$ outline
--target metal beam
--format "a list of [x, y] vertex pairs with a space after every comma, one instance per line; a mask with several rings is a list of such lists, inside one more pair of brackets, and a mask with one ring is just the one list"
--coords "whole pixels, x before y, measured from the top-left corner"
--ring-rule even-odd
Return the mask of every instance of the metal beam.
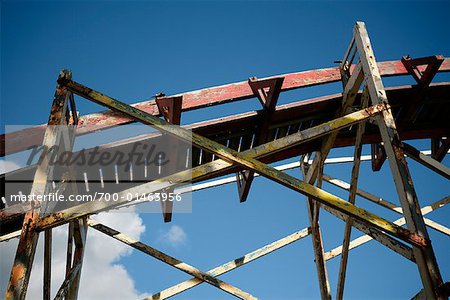
[[[428, 241], [429, 238], [424, 220], [419, 208], [419, 204], [401, 145], [392, 113], [390, 109], [383, 111], [381, 115], [377, 116], [377, 121], [386, 151], [396, 187], [407, 223], [409, 229], [418, 234]], [[360, 60], [363, 68], [366, 84], [368, 88], [372, 104], [388, 104], [388, 100], [384, 88], [366, 28], [364, 22], [357, 22], [354, 30], [355, 38]], [[437, 292], [439, 287], [443, 282], [433, 249], [431, 243], [427, 243], [424, 247], [413, 247], [415, 257], [424, 288], [429, 299], [443, 299]]]
[[[255, 133], [253, 145], [257, 146], [266, 142], [269, 135], [269, 128], [281, 90], [284, 79], [283, 77], [274, 78], [266, 80], [259, 80], [254, 77], [249, 79], [248, 83], [254, 94], [259, 100], [263, 107], [263, 117]], [[256, 172], [249, 170], [238, 171], [236, 175], [240, 202], [245, 202], [248, 196], [255, 173]]]
[[[246, 155], [257, 158], [263, 157], [271, 153], [279, 151], [284, 148], [291, 147], [297, 144], [308, 141], [331, 132], [358, 122], [374, 115], [382, 110], [382, 106], [373, 107], [350, 114], [346, 116], [320, 125], [257, 147], [243, 152]], [[180, 172], [157, 181], [144, 184], [134, 188], [123, 191], [123, 193], [133, 192], [145, 192], [154, 191], [156, 186], [159, 189], [178, 184], [188, 178], [186, 176], [199, 179], [207, 174], [232, 167], [232, 164], [222, 160], [216, 160], [216, 161], [196, 167], [192, 171]], [[110, 209], [116, 206], [124, 204], [120, 202], [110, 203], [96, 201], [94, 202], [86, 203], [76, 207], [41, 218], [39, 227], [42, 229], [54, 226], [60, 224], [77, 217], [90, 214], [88, 212], [96, 213], [103, 210]], [[169, 181], [172, 184], [161, 187], [162, 184], [168, 184]]]
[[[181, 123], [181, 110], [183, 101], [182, 96], [174, 97], [163, 97], [155, 96], [155, 101], [156, 101], [159, 112], [169, 124], [180, 125]], [[173, 206], [173, 202], [171, 201], [161, 200], [161, 206], [163, 217], [164, 222], [170, 222], [172, 218]], [[176, 160], [178, 156], [176, 154], [171, 157], [174, 162], [169, 164], [170, 171], [169, 169], [168, 171], [170, 174], [176, 172]], [[177, 147], [174, 143], [173, 139], [169, 139], [169, 143], [167, 148], [176, 151], [173, 147]], [[173, 188], [166, 191], [167, 194], [173, 193]]]
[[227, 283], [222, 281], [207, 273], [205, 273], [196, 268], [166, 254], [139, 241], [135, 240], [130, 237], [103, 224], [90, 220], [89, 222], [89, 226], [119, 241], [170, 265], [200, 280], [210, 284], [240, 299], [258, 299], [253, 296]]
[[[351, 179], [349, 198], [349, 203], [355, 204], [359, 172], [361, 159], [362, 149], [362, 138], [365, 132], [366, 122], [362, 121], [357, 125], [357, 129], [356, 142], [354, 152], [354, 162], [352, 170]], [[348, 258], [348, 250], [349, 246], [353, 220], [349, 217], [346, 222], [344, 231], [343, 248], [340, 265], [336, 299], [340, 300], [343, 299], [344, 290], [346, 273]], [[362, 103], [361, 107], [363, 108], [367, 107], [369, 99], [367, 92], [367, 89], [364, 89]]]
[[[450, 203], [450, 197], [446, 197], [431, 204], [421, 209], [422, 214], [425, 215], [431, 212], [443, 207], [449, 203]], [[353, 249], [362, 245], [372, 240], [372, 237], [366, 234], [355, 239], [350, 242], [349, 250]], [[326, 252], [324, 256], [326, 260], [328, 260], [338, 256], [342, 253], [342, 246], [339, 246], [327, 252]], [[395, 219], [394, 223], [400, 226], [404, 225], [406, 223], [405, 218], [400, 218], [396, 220]]]
[[403, 142], [402, 145], [403, 150], [406, 155], [417, 162], [434, 171], [439, 174], [448, 179], [450, 179], [450, 168], [449, 168], [438, 161], [432, 158], [422, 154], [421, 152], [412, 146], [408, 144]]
[[[388, 209], [401, 215], [403, 211], [402, 208], [387, 200], [372, 194], [360, 189], [356, 189], [356, 194], [372, 202]], [[331, 184], [348, 191], [350, 190], [350, 184], [342, 180], [334, 178], [328, 175], [324, 174], [323, 179]], [[435, 229], [435, 230], [447, 235], [450, 236], [450, 229], [440, 224], [426, 218], [424, 218], [425, 224], [429, 227]]]
[[81, 277], [81, 273], [86, 245], [87, 230], [88, 228], [87, 222], [87, 218], [85, 217], [73, 221], [73, 236], [75, 247], [75, 251], [72, 265], [71, 270], [77, 265], [77, 269], [73, 275], [66, 274], [66, 276], [72, 276], [70, 286], [68, 287], [66, 299], [78, 299], [79, 284]]
[[431, 150], [432, 154], [431, 157], [436, 160], [440, 162], [444, 159], [445, 156], [448, 152], [450, 148], [450, 138], [446, 137], [445, 139], [441, 138], [432, 138], [431, 141]]
[[[260, 248], [234, 260], [228, 262], [210, 270], [206, 273], [215, 277], [219, 276], [235, 269], [251, 262], [266, 255], [303, 238], [311, 234], [310, 228], [305, 228], [288, 236]], [[146, 298], [148, 300], [159, 300], [166, 299], [203, 283], [203, 281], [197, 278], [193, 278], [168, 288], [158, 293], [156, 293]]]
[[[235, 83], [179, 94], [173, 96], [183, 96], [183, 111], [240, 100], [252, 98], [253, 93], [246, 81]], [[340, 72], [339, 68], [334, 67], [280, 75], [285, 78], [281, 91], [286, 91], [294, 89], [323, 84], [337, 82], [341, 80]], [[9, 133], [0, 136], [0, 156], [17, 152], [42, 144], [45, 129], [45, 125], [41, 125], [17, 132]], [[117, 114], [112, 111], [106, 111], [83, 116], [79, 117], [79, 129], [77, 134], [81, 135], [133, 122], [135, 121], [131, 118]], [[387, 61], [377, 63], [382, 76], [396, 76], [407, 75], [408, 72], [402, 62], [400, 61]], [[142, 102], [133, 104], [134, 107], [145, 111], [151, 114], [158, 115], [158, 110], [154, 100], [147, 100]], [[450, 71], [450, 58], [445, 58], [438, 72], [446, 72]], [[263, 78], [268, 79], [273, 77]]]
[[[325, 261], [323, 257], [324, 253], [323, 246], [322, 235], [319, 222], [319, 203], [315, 202], [312, 198], [308, 197], [306, 202], [307, 206], [308, 216], [310, 224], [312, 236], [312, 242], [314, 255], [314, 259], [316, 266], [320, 291], [322, 299], [331, 299], [331, 295], [330, 288], [326, 266]], [[322, 161], [317, 174], [319, 178], [317, 186], [321, 188], [321, 176], [323, 172], [323, 163]], [[305, 163], [301, 164], [301, 168], [303, 176], [306, 179], [309, 167]], [[305, 160], [308, 161], [309, 157]]]
[[[404, 257], [409, 260], [414, 262], [415, 261], [413, 253], [412, 248], [396, 239], [391, 237], [385, 233], [379, 230], [370, 227], [354, 219], [351, 225], [360, 231], [366, 234], [384, 246], [385, 246]], [[323, 209], [337, 217], [345, 222], [347, 221], [348, 217], [338, 211], [337, 211], [323, 205]], [[325, 253], [324, 256], [325, 259]]]
[[[36, 208], [32, 207], [25, 215], [21, 234], [5, 297], [8, 300], [17, 299], [21, 300], [25, 299], [26, 293], [39, 235], [36, 229], [37, 222], [41, 213], [41, 207]], [[56, 88], [49, 119], [45, 132], [44, 141], [43, 145], [48, 147], [48, 149], [54, 145], [58, 144], [61, 138], [61, 125], [67, 124], [66, 116], [69, 97], [68, 92], [62, 85], [58, 84]], [[47, 180], [52, 177], [53, 169], [53, 164], [50, 163], [50, 153], [43, 152], [41, 156], [42, 159], [37, 167], [30, 195], [45, 195], [50, 191], [51, 183]], [[71, 72], [63, 70], [57, 79], [71, 80]]]
[[[65, 298], [72, 284], [78, 273], [81, 269], [81, 261], [79, 261], [79, 263], [74, 265], [69, 272], [58, 290], [54, 300], [61, 300]], [[71, 298], [66, 298], [69, 299], [73, 299]]]
[[172, 135], [180, 139], [187, 141], [224, 159], [250, 169], [276, 182], [296, 191], [311, 197], [326, 205], [328, 205], [363, 222], [389, 233], [407, 242], [419, 245], [423, 245], [426, 241], [416, 234], [414, 234], [405, 229], [394, 225], [388, 221], [365, 210], [350, 204], [342, 199], [291, 176], [261, 162], [247, 155], [225, 147], [217, 142], [207, 139], [197, 134], [188, 131], [182, 128], [176, 128], [172, 126], [166, 126], [167, 122], [140, 110], [84, 86], [71, 80], [61, 80], [60, 82], [71, 91], [101, 105], [108, 107], [131, 117], [135, 118], [135, 120], [151, 126], [161, 131]]
[[46, 300], [50, 300], [51, 294], [51, 271], [52, 245], [52, 228], [45, 230], [44, 254], [44, 263], [43, 286], [43, 299]]
[[[307, 206], [308, 214], [310, 219], [313, 238], [313, 244], [315, 259], [319, 281], [319, 285], [322, 299], [331, 299], [330, 287], [329, 285], [325, 261], [323, 257], [324, 252], [323, 247], [322, 236], [318, 222], [319, 210], [319, 204], [315, 203], [311, 198], [307, 198]], [[320, 151], [316, 151], [314, 154], [314, 159], [312, 165], [307, 168], [307, 170], [303, 169], [303, 176], [305, 181], [310, 184], [314, 184], [318, 176], [320, 182], [323, 169], [323, 164], [334, 143], [338, 132], [332, 132], [332, 133], [323, 139]], [[352, 106], [357, 94], [359, 87], [363, 80], [361, 65], [357, 64], [353, 73], [350, 77], [345, 79], [346, 83], [344, 87], [342, 105], [336, 115], [339, 117], [345, 114], [346, 110]], [[341, 69], [341, 76], [343, 74]]]

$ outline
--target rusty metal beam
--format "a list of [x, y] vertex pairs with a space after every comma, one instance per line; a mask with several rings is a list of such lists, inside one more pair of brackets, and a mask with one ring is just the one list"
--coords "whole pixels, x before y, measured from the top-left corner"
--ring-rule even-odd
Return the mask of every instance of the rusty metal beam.
[[403, 150], [406, 155], [417, 162], [434, 171], [439, 174], [448, 179], [450, 179], [450, 168], [449, 168], [436, 160], [432, 158], [422, 154], [421, 152], [412, 146], [404, 142], [403, 141], [402, 146]]
[[[407, 223], [409, 229], [414, 232], [422, 236], [425, 240], [429, 240], [429, 238], [424, 220], [419, 208], [419, 204], [404, 155], [396, 128], [395, 122], [391, 110], [384, 110], [381, 115], [377, 116], [377, 121], [384, 144], [396, 187]], [[364, 22], [357, 22], [354, 31], [357, 46], [372, 104], [387, 104], [388, 102], [376, 61]], [[437, 291], [439, 287], [443, 282], [431, 242], [421, 247], [413, 246], [414, 256], [415, 257], [427, 297], [430, 299], [444, 299]]]
[[[71, 268], [69, 272], [66, 276], [65, 279], [58, 290], [54, 299], [55, 300], [60, 300], [65, 299], [66, 296], [71, 286], [77, 275], [81, 269], [81, 264], [82, 266], [81, 260]], [[73, 298], [66, 298], [69, 299], [75, 299]]]
[[[314, 255], [314, 259], [316, 266], [319, 284], [319, 287], [322, 299], [331, 299], [331, 295], [330, 288], [326, 266], [325, 261], [323, 257], [324, 252], [323, 247], [322, 235], [319, 222], [319, 203], [316, 203], [312, 198], [308, 197], [306, 202], [307, 206], [308, 215], [312, 236], [312, 242]], [[304, 179], [306, 179], [308, 171], [307, 161], [310, 159], [306, 155], [306, 162], [301, 164], [301, 168]], [[323, 171], [323, 162], [320, 163], [318, 174], [319, 179], [317, 186], [321, 189], [321, 178]], [[301, 160], [304, 162], [304, 159]]]
[[210, 284], [240, 299], [258, 299], [253, 296], [227, 283], [220, 280], [213, 276], [185, 263], [162, 252], [139, 241], [135, 240], [128, 236], [103, 224], [90, 220], [89, 222], [89, 226], [121, 242], [134, 248], [155, 258], [180, 270], [200, 280]]
[[[342, 103], [338, 110], [336, 114], [337, 117], [340, 117], [345, 114], [348, 109], [352, 106], [356, 98], [357, 93], [360, 86], [363, 80], [363, 76], [360, 63], [358, 63], [354, 70], [352, 74], [345, 85], [342, 99]], [[308, 170], [306, 177], [306, 181], [309, 183], [313, 183], [317, 177], [318, 167], [321, 165], [328, 155], [332, 147], [335, 142], [338, 132], [337, 131], [331, 133], [326, 137], [322, 141], [321, 150], [314, 152], [314, 159], [311, 165]]]
[[[106, 106], [134, 118], [138, 121], [152, 126], [157, 129], [172, 135], [180, 139], [191, 141], [195, 145], [213, 153], [224, 159], [253, 170], [285, 186], [314, 198], [321, 202], [349, 215], [389, 233], [410, 243], [421, 245], [425, 242], [419, 236], [412, 234], [404, 229], [393, 225], [389, 222], [362, 209], [349, 204], [345, 201], [311, 185], [303, 182], [289, 175], [279, 171], [256, 160], [246, 155], [227, 148], [222, 145], [181, 128], [166, 126], [166, 122], [158, 118], [105, 95], [99, 92], [84, 86], [71, 80], [66, 80], [61, 82], [71, 91], [99, 104]], [[275, 149], [265, 149], [271, 153]], [[224, 161], [215, 161], [216, 163], [227, 163]], [[205, 169], [210, 173], [211, 169]]]
[[[263, 158], [264, 156], [294, 145], [307, 142], [335, 131], [357, 123], [358, 122], [374, 116], [381, 111], [382, 107], [373, 107], [352, 113], [343, 117], [315, 126], [266, 144], [244, 151], [243, 154], [256, 158]], [[65, 223], [78, 217], [84, 216], [113, 208], [129, 202], [122, 202], [112, 203], [94, 201], [96, 202], [82, 204], [74, 208], [70, 208], [58, 213], [43, 217], [39, 222], [40, 229], [50, 228]], [[225, 162], [222, 159], [196, 167], [186, 175], [192, 176], [192, 181], [200, 180], [209, 173], [232, 168], [232, 164]], [[155, 184], [159, 187], [162, 182], [173, 182], [172, 186], [175, 186], [185, 176], [182, 172], [164, 178], [157, 182], [140, 185], [134, 188], [122, 191], [122, 195], [153, 191]], [[166, 188], [171, 186], [169, 185], [163, 187]]]
[[52, 248], [52, 228], [45, 230], [44, 254], [44, 263], [43, 286], [43, 299], [46, 300], [50, 300], [51, 296], [51, 268]]
[[[155, 96], [155, 99], [159, 112], [169, 124], [180, 125], [181, 123], [181, 117], [183, 98], [182, 96], [174, 97], [163, 97]], [[173, 201], [160, 200], [163, 217], [164, 222], [170, 222], [172, 218], [173, 206]], [[178, 155], [174, 154], [176, 155], [172, 155], [175, 165], [173, 163], [169, 164], [170, 171], [168, 172], [173, 173], [176, 169], [176, 164], [175, 160], [177, 159]], [[168, 149], [173, 149], [174, 145], [175, 146], [171, 138], [169, 141]], [[173, 189], [170, 189], [165, 192], [168, 193], [173, 193]]]
[[[421, 209], [422, 214], [425, 215], [431, 212], [443, 207], [449, 203], [450, 203], [450, 197], [446, 197], [442, 199], [433, 203], [433, 204], [426, 206]], [[372, 237], [366, 234], [355, 239], [350, 242], [349, 250], [353, 249], [362, 245], [372, 240]], [[325, 253], [325, 259], [328, 260], [338, 256], [342, 253], [342, 246], [339, 246]], [[395, 219], [394, 223], [400, 226], [404, 225], [406, 223], [405, 218], [400, 218], [396, 220]]]
[[[32, 207], [25, 215], [21, 234], [15, 257], [7, 290], [5, 297], [8, 300], [17, 299], [21, 300], [25, 299], [30, 275], [36, 249], [39, 234], [36, 228], [37, 222], [41, 213], [41, 207], [37, 208]], [[67, 90], [62, 85], [58, 84], [56, 88], [49, 119], [45, 132], [44, 145], [49, 148], [59, 143], [61, 136], [61, 125], [67, 124], [66, 116], [68, 104], [69, 94]], [[42, 159], [36, 170], [32, 188], [30, 195], [45, 195], [50, 191], [51, 183], [47, 180], [52, 177], [53, 170], [53, 166], [50, 162], [50, 153], [43, 152], [41, 156]], [[71, 72], [64, 70], [59, 75], [58, 80], [62, 79], [71, 80]]]
[[[182, 110], [185, 111], [238, 100], [248, 99], [253, 97], [253, 92], [245, 80], [241, 82], [174, 95], [175, 96], [183, 96], [183, 105]], [[340, 72], [339, 68], [334, 67], [280, 75], [285, 78], [281, 91], [286, 91], [294, 89], [328, 83], [337, 82], [341, 80]], [[42, 125], [16, 132], [0, 135], [0, 156], [17, 152], [42, 144], [45, 129], [45, 125]], [[134, 122], [133, 119], [116, 113], [112, 111], [106, 111], [79, 117], [79, 129], [77, 134], [81, 135], [96, 131]], [[379, 62], [378, 65], [381, 75], [386, 77], [395, 76], [407, 75], [408, 73], [401, 61], [387, 61], [385, 62]], [[133, 105], [135, 107], [151, 114], [158, 115], [158, 110], [155, 101], [151, 100], [147, 100]], [[450, 58], [445, 58], [438, 72], [450, 72]]]
[[[319, 285], [322, 299], [331, 299], [330, 289], [326, 267], [326, 263], [323, 257], [324, 253], [323, 248], [322, 236], [318, 222], [319, 210], [318, 204], [314, 202], [312, 198], [307, 198], [307, 206], [308, 214], [310, 219], [313, 238], [313, 246], [314, 250], [316, 267], [319, 280]], [[321, 182], [323, 167], [324, 162], [336, 139], [338, 131], [332, 133], [323, 139], [320, 151], [316, 151], [314, 154], [314, 159], [311, 165], [306, 169], [302, 169], [304, 174], [303, 175], [305, 181], [310, 184], [313, 184], [319, 176], [319, 182]], [[348, 79], [344, 76], [345, 81], [342, 104], [336, 115], [339, 117], [345, 114], [347, 109], [351, 107], [355, 101], [358, 90], [363, 80], [361, 65], [358, 63], [353, 71], [353, 74], [349, 74]], [[341, 69], [341, 75], [344, 75]]]
[[432, 151], [431, 157], [439, 162], [443, 160], [445, 156], [448, 152], [450, 148], [450, 138], [446, 137], [445, 139], [439, 138], [432, 138], [431, 141], [431, 153]]
[[[333, 115], [341, 101], [342, 95], [337, 94], [278, 106], [273, 117], [273, 126], [279, 126], [280, 124], [296, 122], [300, 126], [296, 120], [307, 120], [311, 118], [321, 123], [332, 119]], [[223, 132], [224, 128], [241, 129], [250, 128], [261, 119], [261, 111], [253, 111], [245, 113], [212, 120], [205, 121], [185, 126], [206, 137], [214, 137]], [[419, 124], [399, 132], [401, 139], [438, 138], [448, 135], [449, 131], [443, 122], [434, 122], [433, 123]], [[321, 147], [318, 141], [314, 141], [267, 156], [261, 160], [267, 164], [317, 150]], [[401, 111], [413, 94], [411, 85], [402, 87], [388, 88], [387, 93], [395, 113]], [[444, 99], [450, 88], [450, 83], [440, 83], [431, 85], [427, 93], [430, 101], [438, 101], [434, 107], [446, 106], [450, 102]], [[156, 134], [145, 134], [133, 138], [106, 144], [100, 146], [101, 149], [108, 149], [120, 151], [120, 147], [125, 147], [136, 141], [143, 142], [150, 142], [152, 138], [156, 137]], [[35, 165], [0, 175], [0, 186], [16, 178], [31, 178], [35, 171]], [[354, 145], [354, 131], [346, 131], [340, 133], [333, 146], [333, 148]], [[364, 144], [382, 141], [378, 131], [371, 128], [364, 137]], [[240, 168], [236, 167], [234, 169], [214, 176], [224, 175], [237, 172]], [[295, 132], [295, 125], [293, 125], [289, 132]], [[2, 226], [2, 234], [8, 227]], [[31, 188], [31, 182], [27, 185]], [[437, 113], [435, 109], [433, 113]]]
[[[263, 108], [262, 118], [254, 137], [254, 146], [257, 146], [266, 142], [269, 134], [269, 128], [281, 90], [284, 79], [283, 77], [279, 77], [265, 80], [259, 80], [254, 77], [249, 79], [248, 83], [254, 94], [262, 104]], [[255, 173], [253, 170], [244, 170], [236, 173], [237, 182], [240, 201], [241, 203], [246, 201]]]
[[[305, 228], [288, 236], [262, 247], [243, 256], [228, 262], [210, 270], [206, 273], [215, 277], [219, 276], [235, 269], [251, 262], [266, 255], [305, 237], [311, 234], [310, 228]], [[203, 281], [197, 278], [193, 278], [168, 288], [160, 292], [154, 294], [146, 298], [148, 300], [160, 300], [169, 298], [203, 283]]]
[[[377, 196], [360, 189], [356, 189], [356, 194], [372, 202], [388, 209], [401, 215], [403, 211], [402, 208], [387, 200]], [[334, 178], [328, 175], [324, 174], [323, 178], [327, 182], [340, 188], [349, 191], [350, 189], [350, 184], [342, 180]], [[448, 236], [450, 236], [450, 229], [444, 226], [429, 219], [424, 218], [425, 223], [427, 226]]]
[[[72, 235], [75, 246], [75, 250], [73, 260], [73, 262], [71, 262], [70, 271], [66, 273], [66, 278], [70, 278], [70, 283], [67, 290], [66, 297], [68, 299], [77, 299], [78, 297], [79, 284], [81, 276], [81, 273], [83, 262], [86, 245], [87, 230], [88, 228], [87, 221], [87, 217], [77, 219], [72, 222], [73, 226], [72, 231], [73, 229]], [[72, 274], [71, 272], [76, 266], [77, 270]]]
[[376, 143], [371, 145], [372, 166], [372, 171], [376, 172], [381, 170], [382, 167], [387, 157], [386, 152], [384, 148], [382, 143]]
[[[367, 234], [369, 236], [380, 243], [381, 245], [385, 246], [409, 260], [414, 262], [415, 261], [413, 253], [412, 248], [405, 244], [392, 237], [381, 231], [368, 226], [354, 219], [351, 225], [360, 231]], [[323, 206], [322, 208], [345, 222], [349, 219], [347, 216], [329, 207]], [[326, 261], [326, 256], [324, 253], [324, 258]]]
[[[137, 109], [82, 85], [70, 80], [64, 80], [60, 82], [74, 93], [81, 95], [87, 99], [116, 110], [122, 113], [130, 116], [143, 123], [148, 124], [161, 131], [165, 132], [183, 140], [190, 141], [195, 145], [215, 154], [224, 159], [250, 169], [289, 188], [311, 197], [326, 205], [328, 205], [371, 226], [387, 232], [409, 243], [420, 245], [427, 243], [421, 237], [393, 224], [388, 221], [365, 210], [350, 204], [346, 201], [282, 172], [262, 163], [255, 159], [246, 155], [227, 148], [222, 145], [181, 128], [177, 128], [170, 126], [166, 126], [166, 122], [143, 111]], [[51, 224], [58, 223], [60, 216], [56, 215], [50, 217], [47, 221]], [[218, 164], [233, 165], [222, 160], [213, 161]], [[204, 175], [192, 173], [194, 177]], [[275, 149], [266, 149], [266, 151], [272, 152]], [[180, 179], [187, 180], [191, 175]], [[175, 182], [179, 182], [180, 178], [176, 178]], [[206, 169], [206, 172], [211, 172], [211, 169]], [[255, 148], [250, 150], [254, 152]]]
[[[414, 87], [415, 91], [414, 96], [410, 99], [409, 104], [402, 113], [403, 117], [400, 118], [399, 123], [404, 124], [410, 122], [414, 123], [423, 107], [419, 107], [418, 105], [422, 98], [424, 98], [426, 91], [436, 74], [444, 60], [443, 56], [439, 55], [435, 56], [427, 57], [416, 59], [412, 59], [408, 56], [404, 56], [401, 60], [403, 64], [409, 73], [417, 82], [417, 86]], [[423, 69], [419, 69], [418, 66], [422, 66]]]

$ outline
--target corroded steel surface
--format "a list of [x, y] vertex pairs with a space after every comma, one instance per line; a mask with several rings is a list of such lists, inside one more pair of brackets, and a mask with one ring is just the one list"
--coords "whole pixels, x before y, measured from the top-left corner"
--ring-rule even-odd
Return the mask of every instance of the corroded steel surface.
[[[174, 95], [183, 97], [182, 111], [186, 111], [233, 101], [252, 98], [254, 95], [247, 81], [246, 81]], [[328, 83], [337, 82], [341, 79], [339, 68], [325, 68], [321, 69], [286, 74], [274, 77], [284, 77], [284, 81], [282, 87], [282, 91], [286, 91], [294, 89]], [[43, 135], [45, 129], [45, 125], [40, 125], [32, 128], [4, 135], [0, 135], [0, 156], [17, 152], [42, 143]], [[92, 114], [80, 117], [79, 121], [78, 134], [85, 134], [95, 131], [133, 122], [131, 118], [122, 115], [116, 112], [108, 111]], [[378, 63], [381, 76], [394, 76], [407, 75], [408, 73], [401, 61], [388, 61]], [[155, 100], [148, 100], [142, 102], [133, 104], [133, 106], [148, 113], [155, 115], [160, 115]], [[450, 58], [445, 58], [438, 72], [446, 72], [450, 71]]]

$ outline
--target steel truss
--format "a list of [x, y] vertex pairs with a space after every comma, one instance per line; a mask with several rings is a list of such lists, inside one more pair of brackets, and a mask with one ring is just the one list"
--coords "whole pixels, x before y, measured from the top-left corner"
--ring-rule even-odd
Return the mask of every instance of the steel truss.
[[[4, 208], [0, 213], [1, 220], [4, 224], [16, 218], [23, 218], [22, 228], [1, 234], [0, 242], [20, 235], [19, 242], [5, 299], [25, 299], [39, 233], [44, 231], [45, 245], [43, 299], [51, 299], [52, 228], [69, 222], [66, 275], [54, 299], [77, 299], [87, 231], [90, 227], [178, 269], [194, 277], [153, 295], [147, 299], [165, 299], [203, 283], [209, 284], [241, 299], [257, 299], [250, 294], [217, 278], [219, 276], [301, 239], [311, 234], [322, 300], [332, 298], [325, 261], [341, 255], [341, 259], [336, 299], [343, 299], [349, 251], [366, 243], [373, 239], [417, 265], [423, 287], [414, 298], [444, 299], [448, 297], [448, 285], [444, 284], [428, 233], [427, 226], [450, 237], [450, 229], [423, 216], [449, 203], [450, 198], [446, 197], [430, 205], [420, 208], [405, 157], [409, 157], [446, 178], [450, 178], [449, 168], [440, 163], [448, 150], [448, 127], [433, 132], [431, 157], [406, 144], [397, 129], [398, 125], [380, 75], [387, 76], [411, 74], [418, 83], [413, 104], [419, 106], [425, 94], [432, 90], [431, 81], [437, 72], [450, 70], [450, 61], [439, 56], [415, 60], [405, 57], [399, 62], [376, 63], [369, 37], [364, 23], [357, 22], [351, 42], [339, 67], [261, 79], [253, 78], [246, 82], [168, 97], [159, 94], [155, 101], [128, 105], [74, 81], [69, 70], [60, 74], [47, 127], [34, 128], [2, 137], [3, 144], [6, 138], [13, 140], [10, 146], [3, 145], [2, 155], [17, 152], [34, 145], [64, 145], [59, 149], [72, 150], [75, 136], [132, 122], [141, 122], [179, 139], [189, 141], [211, 159], [193, 166], [190, 170], [181, 171], [164, 178], [140, 184], [119, 192], [121, 195], [154, 192], [161, 189], [172, 189], [186, 181], [196, 182], [194, 190], [202, 189], [237, 181], [240, 201], [246, 201], [254, 176], [263, 176], [288, 188], [305, 195], [310, 226], [222, 265], [205, 272], [111, 228], [89, 219], [90, 215], [131, 204], [127, 201], [110, 202], [94, 201], [53, 213], [43, 215], [48, 208], [33, 202], [25, 214]], [[243, 99], [257, 97], [263, 106], [251, 141], [241, 136], [237, 148], [230, 142], [228, 146], [200, 132], [226, 122], [243, 122], [254, 115], [249, 114], [191, 126], [193, 133], [184, 127], [165, 125], [180, 124], [182, 111]], [[306, 128], [293, 124], [278, 128], [275, 134], [271, 130], [272, 123], [277, 121], [283, 108], [276, 106], [279, 94], [290, 89], [339, 81], [343, 83], [343, 93], [336, 103], [333, 117]], [[387, 159], [402, 207], [358, 188], [358, 178], [361, 161], [371, 159], [376, 172]], [[43, 195], [55, 189], [76, 193], [77, 186], [71, 181], [73, 174], [67, 169], [68, 178], [55, 188], [51, 183], [52, 166], [49, 162], [49, 154], [43, 153], [41, 162], [32, 170], [35, 174], [31, 189], [32, 194]], [[342, 246], [324, 252], [319, 217], [322, 209], [346, 222]], [[352, 140], [354, 147], [354, 157], [347, 160], [326, 158], [332, 148], [346, 143], [339, 134], [351, 126], [357, 127]], [[353, 163], [350, 184], [324, 174], [324, 164], [344, 161]], [[361, 208], [354, 203], [357, 195], [398, 214], [402, 217], [392, 222]], [[107, 107], [110, 111], [83, 117], [77, 116], [73, 94]], [[344, 200], [321, 189], [324, 181], [348, 191], [348, 199]], [[268, 164], [286, 157], [301, 154], [299, 163], [276, 167]], [[410, 105], [400, 123], [415, 122], [419, 113]], [[163, 203], [164, 221], [170, 221], [172, 217], [172, 203]], [[303, 176], [303, 181], [282, 171], [299, 167]], [[363, 143], [373, 143], [371, 158], [362, 156]], [[379, 132], [379, 137], [366, 138], [369, 125], [375, 125]], [[199, 182], [236, 171], [236, 176], [203, 183]], [[366, 234], [351, 241], [350, 235], [353, 227]], [[105, 121], [94, 129], [95, 120]], [[68, 131], [63, 133], [63, 127], [50, 125], [67, 125]]]

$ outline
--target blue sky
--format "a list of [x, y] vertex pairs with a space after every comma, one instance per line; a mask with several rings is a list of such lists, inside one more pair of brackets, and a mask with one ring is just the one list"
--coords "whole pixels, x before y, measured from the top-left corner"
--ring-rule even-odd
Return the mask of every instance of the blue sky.
[[[71, 68], [75, 80], [128, 103], [142, 101], [161, 91], [171, 94], [244, 80], [251, 76], [259, 77], [333, 66], [333, 61], [341, 59], [349, 43], [355, 21], [365, 21], [371, 38], [377, 60], [397, 60], [406, 54], [417, 57], [439, 54], [449, 56], [450, 49], [448, 12], [450, 8], [449, 2], [366, 1], [362, 2], [250, 1], [147, 2], [143, 1], [60, 1], [1, 1], [1, 126], [29, 124], [41, 124], [47, 121], [56, 79], [60, 69]], [[175, 215], [172, 224], [164, 224], [159, 214], [140, 214], [145, 230], [140, 236], [142, 240], [205, 271], [294, 232], [308, 226], [304, 197], [267, 180], [259, 178], [254, 182], [247, 204], [239, 204], [235, 184], [194, 193], [192, 213]], [[310, 237], [220, 277], [220, 278], [262, 299], [318, 299], [319, 293]], [[376, 243], [372, 242], [351, 252], [345, 294], [348, 299], [403, 299], [412, 296], [420, 290], [421, 283], [416, 266]], [[112, 264], [123, 266], [139, 293], [153, 293], [189, 278], [185, 274], [138, 252], [134, 251], [118, 257]], [[410, 161], [411, 170], [421, 204], [429, 204], [449, 194], [448, 181]], [[364, 189], [398, 204], [387, 163], [379, 173], [371, 173], [369, 163], [362, 163], [360, 186]], [[258, 108], [258, 100], [253, 100], [182, 114], [183, 124]], [[329, 250], [342, 243], [343, 223], [326, 213], [321, 213], [325, 250]], [[450, 279], [449, 239], [430, 229], [430, 233], [444, 280]], [[281, 103], [342, 91], [339, 83], [289, 93], [281, 97]], [[212, 287], [203, 284], [181, 295], [177, 299], [227, 299], [232, 297]], [[351, 165], [327, 166], [326, 173], [346, 180], [350, 178]], [[392, 220], [398, 215], [357, 198], [357, 204]], [[334, 259], [327, 263], [333, 295], [336, 285], [340, 259]], [[428, 215], [432, 219], [449, 227], [449, 207], [445, 207]], [[79, 98], [76, 104], [82, 115], [104, 109]], [[174, 231], [178, 232], [179, 243], [166, 243], [163, 238]], [[411, 78], [386, 80], [386, 85], [412, 83]], [[352, 150], [343, 149], [332, 152], [331, 156], [352, 155]], [[346, 199], [348, 195], [326, 184], [326, 189]], [[448, 75], [439, 75], [436, 80], [450, 81]], [[422, 149], [429, 147], [427, 142], [415, 144]], [[293, 170], [291, 174], [299, 176], [299, 170]], [[359, 236], [360, 232], [354, 231], [353, 237]]]

